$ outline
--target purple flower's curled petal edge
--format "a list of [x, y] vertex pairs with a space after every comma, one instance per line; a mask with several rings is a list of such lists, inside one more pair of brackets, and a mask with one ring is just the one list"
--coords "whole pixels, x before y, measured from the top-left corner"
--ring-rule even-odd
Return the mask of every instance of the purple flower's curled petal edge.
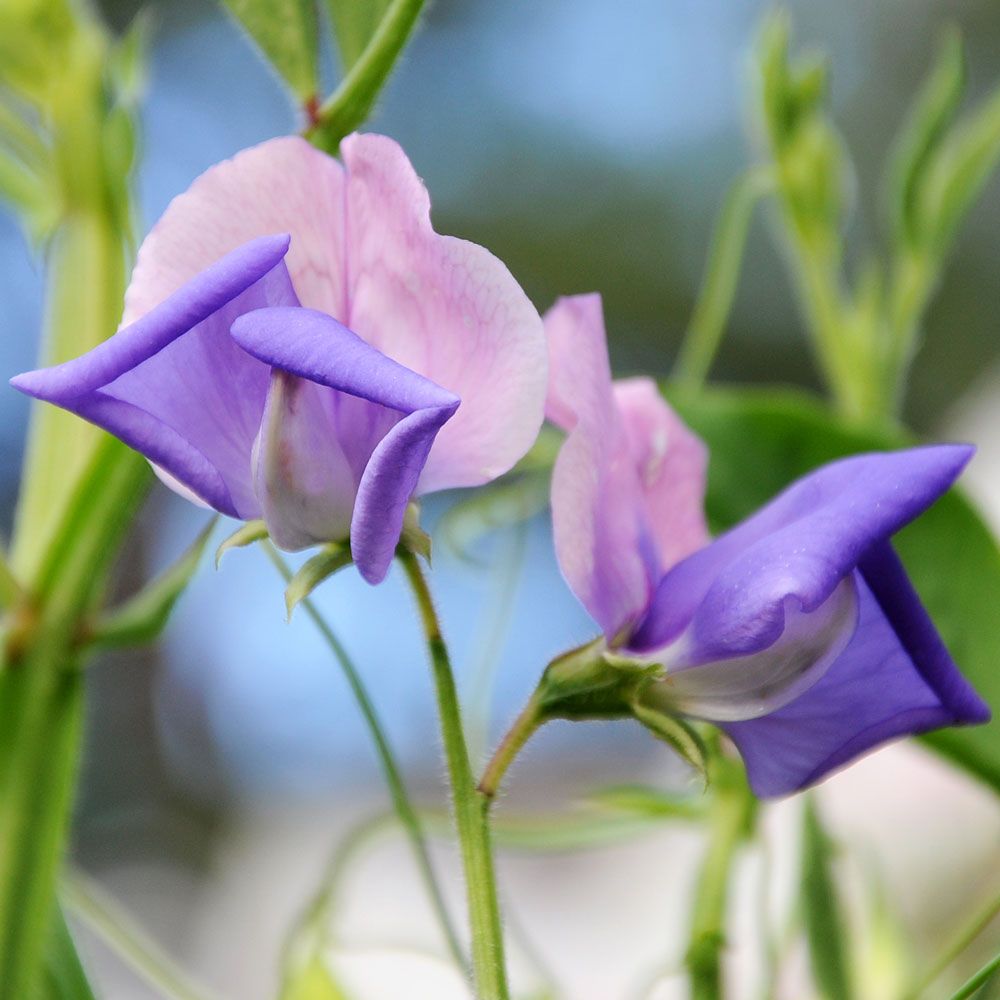
[[662, 579], [647, 615], [629, 645], [639, 651], [657, 650], [684, 635], [687, 667], [695, 670], [698, 664], [753, 654], [770, 647], [782, 635], [788, 601], [805, 614], [815, 611], [875, 545], [887, 539], [921, 513], [948, 489], [974, 452], [969, 445], [936, 445], [900, 451], [853, 456], [827, 465], [799, 480], [751, 517], [675, 567]]
[[333, 314], [379, 351], [462, 398], [462, 407], [437, 436], [420, 478], [418, 493], [480, 485], [508, 471], [534, 443], [542, 422], [547, 379], [545, 339], [540, 316], [503, 263], [481, 246], [433, 231], [427, 192], [401, 148], [388, 137], [356, 133], [342, 140], [341, 151], [347, 176], [346, 237], [350, 297], [348, 314]]
[[246, 519], [261, 516], [251, 477], [251, 454], [264, 406], [270, 370], [241, 351], [231, 340], [228, 328], [239, 314], [260, 307], [298, 303], [282, 260], [290, 243], [285, 235], [258, 238], [221, 258], [147, 313], [86, 354], [57, 366], [20, 375], [10, 381], [15, 387], [36, 398], [52, 402], [100, 426], [133, 447], [166, 473], [163, 481], [180, 486], [223, 514]]
[[550, 358], [550, 381], [546, 409], [548, 418], [569, 433], [552, 472], [552, 510], [556, 555], [568, 584], [612, 642], [626, 634], [648, 606], [655, 584], [669, 565], [706, 542], [702, 509], [705, 475], [705, 448], [673, 413], [647, 378], [612, 383], [599, 295], [560, 298], [544, 318]]
[[723, 725], [745, 760], [751, 787], [761, 797], [783, 796], [809, 786], [886, 741], [951, 725], [984, 723], [990, 718], [990, 711], [955, 666], [888, 542], [881, 542], [867, 553], [856, 575], [860, 601], [859, 624], [848, 646], [814, 687], [783, 708], [762, 718]]
[[[458, 397], [380, 353], [335, 319], [311, 309], [261, 309], [240, 317], [232, 326], [232, 337], [247, 353], [276, 369], [268, 408], [278, 412], [266, 414], [256, 460], [258, 488], [270, 530], [302, 545], [331, 538], [311, 535], [324, 516], [319, 504], [331, 503], [337, 512], [353, 508], [350, 524], [351, 552], [362, 576], [373, 584], [384, 579], [401, 533], [404, 515], [438, 432], [459, 408]], [[317, 489], [304, 482], [287, 483], [287, 475], [316, 475]], [[300, 390], [289, 385], [289, 375], [306, 383]], [[317, 428], [327, 431], [325, 443]]]

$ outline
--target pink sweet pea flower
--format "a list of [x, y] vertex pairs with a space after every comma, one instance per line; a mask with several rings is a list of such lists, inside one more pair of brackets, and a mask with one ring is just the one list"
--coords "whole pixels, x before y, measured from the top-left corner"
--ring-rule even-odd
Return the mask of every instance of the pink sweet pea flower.
[[263, 518], [275, 543], [288, 550], [349, 538], [360, 573], [372, 583], [383, 579], [399, 539], [406, 505], [414, 495], [484, 483], [507, 471], [530, 447], [541, 424], [546, 386], [546, 350], [540, 317], [503, 264], [482, 247], [433, 231], [428, 194], [398, 144], [381, 135], [353, 135], [342, 141], [342, 163], [294, 136], [267, 141], [211, 168], [174, 200], [143, 243], [126, 297], [123, 328], [81, 359], [14, 378], [16, 388], [71, 410], [112, 432], [147, 456], [165, 483], [183, 495], [242, 520]]

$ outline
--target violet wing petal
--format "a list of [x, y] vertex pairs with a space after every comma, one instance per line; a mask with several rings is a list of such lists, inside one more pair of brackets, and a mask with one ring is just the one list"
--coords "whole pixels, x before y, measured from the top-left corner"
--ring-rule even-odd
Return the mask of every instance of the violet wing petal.
[[687, 666], [693, 670], [700, 663], [756, 653], [771, 646], [783, 633], [786, 601], [793, 598], [805, 614], [817, 609], [868, 553], [931, 505], [951, 485], [974, 451], [965, 445], [939, 445], [894, 452], [861, 455], [831, 463], [801, 479], [748, 519], [675, 567], [661, 581], [647, 614], [629, 644], [635, 650], [648, 651], [663, 647], [685, 632]]
[[20, 375], [10, 381], [17, 389], [76, 413], [125, 441], [210, 505], [228, 515], [247, 519], [260, 516], [251, 477], [251, 453], [263, 410], [270, 370], [239, 349], [231, 340], [228, 329], [237, 315], [264, 306], [298, 304], [283, 261], [290, 239], [281, 235], [259, 238], [236, 249], [189, 281], [155, 308], [83, 356], [56, 366]]
[[787, 706], [765, 717], [723, 725], [745, 760], [751, 785], [757, 796], [770, 797], [788, 794], [810, 785], [886, 741], [948, 725], [981, 723], [989, 719], [990, 711], [964, 679], [944, 647], [889, 544], [880, 543], [866, 556], [857, 575], [860, 610], [858, 627], [848, 646], [816, 684]]
[[[400, 536], [405, 511], [438, 431], [459, 407], [459, 398], [380, 353], [330, 316], [310, 309], [260, 309], [235, 321], [231, 335], [244, 350], [272, 367], [327, 389], [326, 400], [313, 398], [314, 416], [324, 405], [331, 430], [329, 445], [321, 454], [310, 453], [309, 461], [314, 464], [349, 462], [359, 474], [350, 530], [353, 558], [365, 579], [375, 584], [385, 576]], [[284, 436], [282, 443], [293, 455], [314, 440], [303, 428], [303, 435]], [[268, 463], [264, 454], [257, 461]]]

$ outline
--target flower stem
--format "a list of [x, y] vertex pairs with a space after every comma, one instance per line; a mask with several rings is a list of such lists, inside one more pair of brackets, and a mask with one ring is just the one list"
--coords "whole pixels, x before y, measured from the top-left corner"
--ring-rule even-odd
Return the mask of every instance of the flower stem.
[[969, 979], [958, 991], [953, 994], [950, 1000], [967, 1000], [977, 994], [980, 988], [989, 983], [1000, 968], [1000, 954], [998, 954]]
[[[439, 922], [450, 952], [460, 967], [466, 970], [468, 962], [449, 914], [430, 856], [420, 819], [410, 798], [383, 726], [358, 670], [346, 649], [310, 599], [306, 598], [301, 604], [339, 663], [369, 730], [387, 783], [394, 809], [409, 839], [414, 856], [432, 906]], [[281, 555], [268, 539], [260, 542], [268, 557], [286, 582], [290, 581], [293, 574]]]
[[697, 881], [688, 950], [685, 959], [688, 971], [691, 1000], [720, 1000], [724, 996], [720, 956], [725, 943], [725, 920], [731, 874], [737, 850], [745, 835], [754, 804], [738, 767], [721, 756], [716, 748], [712, 770], [712, 786], [713, 801], [710, 816], [709, 843]]
[[429, 589], [417, 557], [406, 549], [399, 549], [398, 556], [412, 589], [418, 608], [430, 656], [437, 697], [442, 737], [452, 790], [455, 817], [466, 880], [472, 943], [474, 981], [479, 1000], [509, 1000], [509, 991], [506, 978], [503, 934], [498, 905], [488, 815], [489, 799], [477, 790], [468, 755], [453, 672]]
[[517, 717], [497, 748], [483, 773], [478, 786], [479, 792], [491, 801], [497, 793], [505, 773], [522, 748], [544, 721], [537, 690]]
[[719, 347], [737, 287], [749, 227], [755, 207], [774, 187], [773, 172], [768, 168], [756, 167], [750, 169], [733, 184], [727, 194], [717, 221], [700, 290], [676, 364], [675, 377], [684, 387], [696, 389], [704, 383]]
[[915, 1000], [925, 992], [930, 985], [954, 962], [1000, 913], [1000, 893], [977, 912], [966, 926], [962, 928], [941, 954], [936, 959], [921, 975], [907, 993], [905, 1000]]
[[307, 138], [318, 147], [332, 153], [337, 151], [341, 139], [364, 123], [412, 32], [424, 4], [424, 0], [392, 0], [366, 47], [336, 90], [320, 107], [306, 133]]
[[189, 982], [185, 974], [176, 967], [145, 934], [132, 926], [131, 920], [86, 877], [80, 873], [66, 871], [61, 882], [61, 895], [67, 908], [93, 931], [124, 961], [149, 984], [170, 1000], [208, 1000], [209, 994]]

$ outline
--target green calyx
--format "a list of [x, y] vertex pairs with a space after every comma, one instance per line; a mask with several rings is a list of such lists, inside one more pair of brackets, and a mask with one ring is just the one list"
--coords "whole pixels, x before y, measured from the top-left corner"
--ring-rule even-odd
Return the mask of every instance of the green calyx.
[[507, 769], [527, 741], [540, 726], [553, 719], [580, 721], [603, 719], [635, 719], [656, 737], [668, 744], [705, 778], [708, 755], [698, 731], [688, 722], [674, 713], [660, 692], [660, 683], [665, 675], [665, 667], [657, 662], [625, 656], [609, 648], [603, 637], [566, 653], [552, 661], [545, 670], [533, 695], [504, 738], [484, 772], [479, 788], [486, 797], [494, 796]]

